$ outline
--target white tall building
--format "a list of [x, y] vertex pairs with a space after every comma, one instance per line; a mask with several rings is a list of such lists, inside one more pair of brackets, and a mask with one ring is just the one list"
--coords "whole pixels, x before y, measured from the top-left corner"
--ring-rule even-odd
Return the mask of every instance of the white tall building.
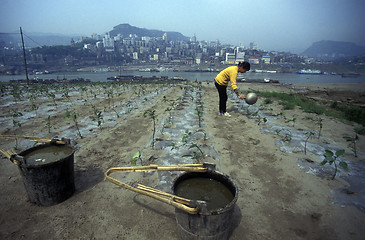
[[227, 64], [234, 64], [236, 59], [236, 57], [234, 53], [226, 53], [226, 59], [225, 59]]
[[134, 60], [138, 60], [138, 52], [133, 52], [133, 58]]
[[110, 38], [110, 36], [108, 33], [103, 39], [103, 45], [107, 52], [108, 51], [114, 51], [114, 39]]
[[243, 62], [245, 59], [245, 51], [244, 53], [243, 48], [239, 47], [237, 47], [236, 50], [236, 58], [235, 63], [238, 64], [239, 62]]

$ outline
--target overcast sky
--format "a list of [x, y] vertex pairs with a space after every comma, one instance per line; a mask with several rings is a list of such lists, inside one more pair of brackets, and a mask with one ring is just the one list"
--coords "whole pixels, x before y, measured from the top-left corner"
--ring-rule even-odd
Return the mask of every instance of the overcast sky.
[[365, 0], [231, 0], [227, 1], [219, 0], [77, 0], [0, 0], [0, 32], [17, 32], [21, 26], [24, 32], [75, 34], [89, 36], [93, 33], [103, 34], [111, 30], [118, 24], [127, 23], [136, 27], [166, 31], [175, 31], [189, 37], [195, 34], [198, 40], [218, 40], [222, 43], [227, 43], [237, 45], [241, 43], [245, 46], [249, 46], [250, 42], [256, 43], [260, 49], [290, 51], [296, 53], [302, 52], [314, 42], [323, 40], [344, 41], [351, 42], [365, 46]]

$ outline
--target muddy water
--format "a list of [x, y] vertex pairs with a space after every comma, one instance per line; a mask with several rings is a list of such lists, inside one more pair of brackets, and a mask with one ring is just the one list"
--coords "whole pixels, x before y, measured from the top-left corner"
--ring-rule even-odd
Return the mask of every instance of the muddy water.
[[191, 178], [183, 181], [176, 186], [175, 191], [176, 195], [189, 199], [207, 201], [207, 209], [210, 211], [219, 209], [224, 207], [230, 203], [234, 198], [234, 196], [230, 190], [225, 186], [221, 183], [215, 180], [208, 178]]
[[46, 164], [58, 161], [59, 160], [69, 156], [72, 153], [73, 149], [69, 147], [62, 146], [58, 146], [54, 145], [56, 146], [51, 146], [40, 148], [24, 156], [25, 160], [28, 165], [39, 165]]

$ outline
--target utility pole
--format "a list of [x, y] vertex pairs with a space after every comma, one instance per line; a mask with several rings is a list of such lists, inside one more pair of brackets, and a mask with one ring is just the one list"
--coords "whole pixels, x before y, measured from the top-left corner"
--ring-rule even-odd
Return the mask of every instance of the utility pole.
[[22, 28], [20, 26], [20, 31], [22, 43], [23, 53], [24, 59], [25, 71], [26, 75], [27, 85], [29, 85], [29, 81], [27, 67], [26, 59], [25, 50], [23, 36], [22, 32]]

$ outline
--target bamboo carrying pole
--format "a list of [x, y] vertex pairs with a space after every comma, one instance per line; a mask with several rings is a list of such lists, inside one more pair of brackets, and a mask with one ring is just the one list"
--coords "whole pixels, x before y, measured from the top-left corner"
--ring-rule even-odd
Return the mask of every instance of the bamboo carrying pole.
[[16, 152], [15, 151], [11, 149], [6, 151], [7, 150], [4, 150], [0, 149], [0, 153], [2, 153], [6, 157], [10, 159], [12, 155], [16, 155]]
[[49, 143], [53, 142], [57, 144], [63, 145], [67, 144], [67, 141], [63, 139], [61, 140], [57, 139], [53, 138], [55, 139], [40, 138], [36, 137], [22, 136], [4, 135], [0, 135], [0, 138], [20, 139], [27, 139], [32, 140], [36, 142], [45, 143]]
[[12, 162], [17, 165], [19, 165], [24, 162], [24, 160], [22, 156], [17, 155], [17, 153], [13, 150], [12, 149], [8, 150], [4, 150], [0, 149], [0, 153], [2, 153], [6, 157]]
[[203, 205], [205, 202], [187, 199], [171, 194], [140, 184], [134, 187], [109, 176], [111, 173], [120, 172], [132, 172], [155, 171], [178, 171], [201, 172], [206, 172], [210, 170], [215, 170], [215, 165], [206, 163], [203, 164], [196, 164], [174, 165], [161, 166], [159, 165], [139, 166], [133, 167], [117, 167], [108, 169], [105, 174], [107, 180], [117, 185], [144, 195], [151, 197], [155, 199], [171, 205], [175, 207], [191, 214], [197, 214], [199, 210], [198, 203], [201, 202]]

